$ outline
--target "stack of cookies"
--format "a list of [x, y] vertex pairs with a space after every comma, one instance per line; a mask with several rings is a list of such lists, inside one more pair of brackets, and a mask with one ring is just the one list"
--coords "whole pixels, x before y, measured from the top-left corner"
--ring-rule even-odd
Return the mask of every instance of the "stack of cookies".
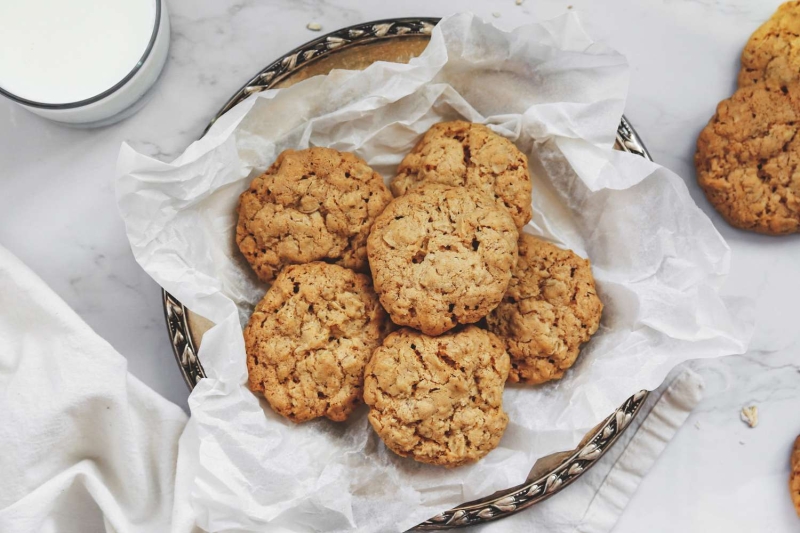
[[369, 422], [390, 450], [422, 462], [452, 467], [477, 461], [498, 445], [509, 419], [501, 403], [506, 380], [533, 385], [560, 378], [575, 361], [581, 346], [597, 330], [602, 310], [588, 261], [520, 231], [531, 218], [531, 181], [526, 158], [513, 143], [481, 125], [458, 121], [434, 125], [402, 162], [389, 187], [361, 158], [326, 148], [283, 152], [268, 171], [256, 178], [240, 198], [236, 243], [258, 276], [271, 287], [256, 308], [245, 330], [250, 389], [263, 394], [274, 411], [298, 423], [321, 417], [343, 422], [362, 400], [370, 407]]
[[[742, 52], [737, 91], [730, 98], [719, 103], [715, 114], [698, 138], [695, 160], [698, 182], [709, 201], [728, 223], [739, 228], [772, 235], [785, 235], [800, 232], [800, 139], [796, 136], [800, 128], [800, 0], [785, 2], [751, 37]], [[800, 516], [800, 436], [798, 436], [791, 457], [790, 492], [795, 508]]]
[[711, 204], [732, 226], [765, 234], [780, 235], [795, 233], [800, 230], [800, 139], [797, 134], [800, 123], [800, 11], [800, 1], [791, 1], [782, 5], [774, 15], [751, 36], [741, 56], [741, 68], [738, 78], [739, 87], [733, 96], [719, 104], [715, 115], [699, 136], [695, 158], [698, 182]]

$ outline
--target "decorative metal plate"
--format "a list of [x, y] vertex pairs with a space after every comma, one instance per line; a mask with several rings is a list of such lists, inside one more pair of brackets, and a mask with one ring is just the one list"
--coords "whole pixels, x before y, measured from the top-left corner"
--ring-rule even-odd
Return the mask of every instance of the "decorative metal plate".
[[[286, 87], [314, 75], [327, 73], [334, 68], [361, 69], [378, 60], [406, 62], [420, 54], [426, 45], [438, 18], [401, 18], [359, 24], [330, 33], [306, 44], [281, 57], [261, 71], [243, 86], [222, 108], [207, 127], [223, 114], [250, 95], [266, 89]], [[442, 530], [478, 524], [502, 518], [520, 511], [561, 491], [597, 462], [619, 437], [639, 411], [649, 392], [643, 390], [630, 397], [624, 404], [586, 435], [576, 449], [551, 455], [538, 460], [523, 484], [496, 493], [490, 496], [445, 511], [416, 526], [413, 531]], [[203, 333], [213, 325], [201, 317], [194, 315], [173, 296], [163, 290], [163, 302], [168, 331], [176, 359], [190, 390], [206, 375], [197, 356]], [[626, 118], [622, 117], [617, 133], [615, 148], [652, 160], [642, 141]]]

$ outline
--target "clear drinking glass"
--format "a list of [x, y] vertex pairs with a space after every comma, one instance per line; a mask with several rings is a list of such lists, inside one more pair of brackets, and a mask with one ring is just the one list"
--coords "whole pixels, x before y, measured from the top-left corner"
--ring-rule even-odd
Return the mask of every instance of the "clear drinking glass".
[[157, 79], [167, 59], [170, 36], [169, 20], [165, 3], [160, 0], [23, 0], [0, 2], [0, 93], [32, 112], [52, 120], [87, 127], [106, 125], [130, 116], [144, 104], [144, 97]]

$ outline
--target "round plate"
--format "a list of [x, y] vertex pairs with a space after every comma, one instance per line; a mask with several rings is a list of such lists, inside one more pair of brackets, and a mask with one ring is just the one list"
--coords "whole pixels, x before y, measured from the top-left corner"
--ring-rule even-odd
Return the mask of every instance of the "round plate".
[[[279, 58], [257, 74], [229, 99], [209, 125], [234, 106], [251, 95], [266, 89], [284, 88], [315, 75], [326, 74], [333, 69], [363, 69], [376, 61], [406, 62], [422, 53], [429, 41], [432, 29], [439, 22], [438, 18], [401, 18], [363, 23], [327, 34], [298, 48]], [[586, 435], [576, 449], [550, 455], [537, 460], [524, 483], [445, 511], [416, 526], [413, 530], [440, 530], [477, 524], [505, 517], [522, 510], [561, 491], [597, 462], [619, 437], [639, 410], [648, 393], [641, 391], [631, 397], [620, 407]], [[176, 298], [164, 291], [163, 302], [167, 327], [174, 353], [185, 380], [190, 389], [206, 375], [197, 355], [203, 334], [214, 324], [185, 308]], [[644, 145], [629, 122], [622, 116], [614, 148], [652, 160]]]

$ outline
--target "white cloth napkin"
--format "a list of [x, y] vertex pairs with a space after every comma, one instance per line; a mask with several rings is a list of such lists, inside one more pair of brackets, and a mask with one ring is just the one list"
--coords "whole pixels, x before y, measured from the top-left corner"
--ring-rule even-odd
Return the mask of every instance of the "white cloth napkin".
[[121, 533], [155, 533], [169, 531], [172, 523], [173, 493], [179, 439], [187, 418], [183, 411], [128, 374], [126, 360], [94, 332], [32, 272], [6, 250], [0, 246], [0, 533], [83, 533], [103, 531]]
[[[186, 427], [186, 414], [128, 374], [125, 359], [95, 333], [34, 274], [0, 246], [0, 491], [0, 533], [56, 532], [60, 533], [197, 532], [196, 518], [205, 511], [191, 507], [189, 493], [198, 452], [197, 433], [191, 420]], [[674, 373], [649, 399], [620, 441], [590, 470], [564, 492], [521, 513], [483, 527], [482, 531], [539, 530], [553, 532], [603, 533], [611, 529], [652, 464], [700, 399], [701, 381], [697, 375], [687, 370]]]

